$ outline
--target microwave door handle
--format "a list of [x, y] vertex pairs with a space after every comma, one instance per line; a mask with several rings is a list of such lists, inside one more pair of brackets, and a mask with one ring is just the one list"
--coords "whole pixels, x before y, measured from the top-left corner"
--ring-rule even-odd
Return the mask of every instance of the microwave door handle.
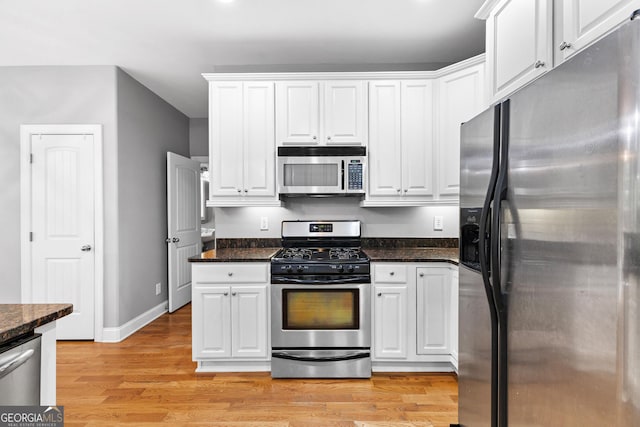
[[346, 190], [345, 189], [345, 162], [343, 159], [341, 162], [341, 175], [342, 191]]

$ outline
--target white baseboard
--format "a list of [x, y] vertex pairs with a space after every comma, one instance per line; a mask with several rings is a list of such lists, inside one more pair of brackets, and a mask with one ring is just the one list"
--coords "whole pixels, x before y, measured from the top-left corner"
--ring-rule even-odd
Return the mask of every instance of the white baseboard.
[[168, 312], [167, 306], [168, 302], [165, 301], [156, 306], [119, 327], [103, 328], [103, 333], [101, 342], [113, 343], [120, 342], [164, 314]]

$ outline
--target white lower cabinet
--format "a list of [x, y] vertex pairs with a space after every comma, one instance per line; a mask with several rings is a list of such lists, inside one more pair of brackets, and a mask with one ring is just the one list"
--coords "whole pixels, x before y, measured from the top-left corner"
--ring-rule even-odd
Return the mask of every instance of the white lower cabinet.
[[409, 286], [407, 276], [408, 267], [401, 265], [374, 265], [374, 271], [375, 279], [373, 289], [373, 327], [374, 335], [373, 356], [374, 360], [395, 359], [406, 359], [408, 355], [408, 319], [407, 314]]
[[372, 264], [373, 278], [373, 329], [372, 358], [374, 371], [452, 371], [457, 369], [457, 267], [447, 263], [393, 263], [380, 262]]
[[269, 279], [267, 263], [196, 263], [192, 265], [193, 273], [192, 308], [192, 320], [193, 360], [198, 362], [198, 371], [255, 370], [269, 370], [269, 309], [268, 305]]
[[450, 269], [442, 267], [433, 267], [429, 268], [417, 268], [417, 285], [416, 289], [417, 295], [417, 354], [450, 354], [450, 348], [451, 339], [449, 330], [451, 325], [451, 301], [450, 294], [452, 290], [452, 282], [450, 278]]

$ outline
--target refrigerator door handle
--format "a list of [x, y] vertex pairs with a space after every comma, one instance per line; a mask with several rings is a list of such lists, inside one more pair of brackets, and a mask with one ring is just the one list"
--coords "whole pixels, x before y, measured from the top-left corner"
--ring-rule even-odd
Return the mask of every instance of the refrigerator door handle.
[[497, 104], [494, 109], [493, 156], [490, 179], [482, 210], [479, 226], [479, 258], [480, 268], [488, 304], [490, 309], [491, 329], [491, 427], [498, 427], [498, 386], [499, 382], [498, 371], [499, 366], [498, 349], [498, 315], [495, 303], [492, 282], [490, 251], [486, 251], [492, 247], [493, 238], [491, 231], [491, 206], [494, 199], [499, 170], [500, 152], [501, 118], [501, 105]]
[[493, 298], [496, 309], [498, 323], [498, 426], [507, 426], [507, 401], [508, 397], [507, 388], [507, 310], [502, 290], [501, 263], [501, 242], [502, 202], [507, 199], [508, 179], [510, 108], [510, 99], [502, 102], [501, 115], [501, 128], [500, 165], [493, 202], [491, 227], [492, 231], [490, 256]]

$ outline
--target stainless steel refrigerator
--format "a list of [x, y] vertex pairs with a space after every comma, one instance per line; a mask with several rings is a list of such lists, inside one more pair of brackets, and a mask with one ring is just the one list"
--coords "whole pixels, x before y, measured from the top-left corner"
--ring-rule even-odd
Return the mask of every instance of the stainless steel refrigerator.
[[459, 335], [459, 424], [465, 427], [505, 427], [544, 426], [579, 427], [640, 426], [640, 18], [627, 22], [612, 33], [499, 104], [461, 126], [461, 145]]

